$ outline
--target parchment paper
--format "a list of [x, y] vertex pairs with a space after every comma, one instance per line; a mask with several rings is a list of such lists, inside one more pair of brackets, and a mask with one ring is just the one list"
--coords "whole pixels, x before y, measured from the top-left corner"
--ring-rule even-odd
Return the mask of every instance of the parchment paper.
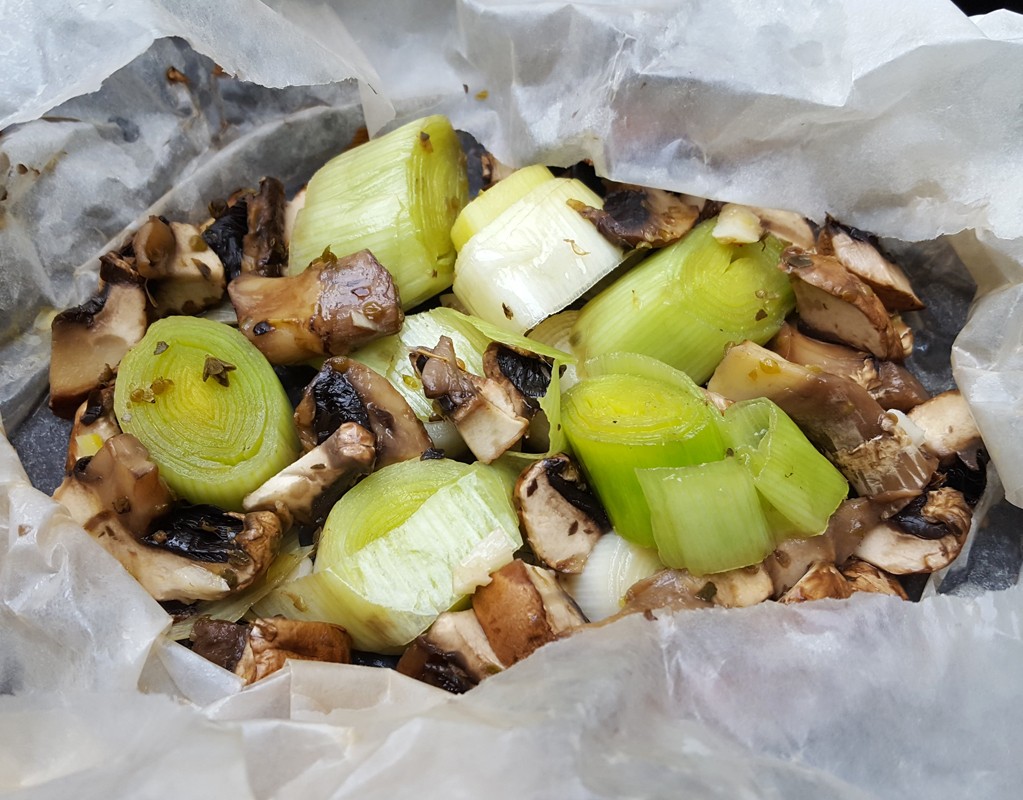
[[[7, 0], [2, 12], [0, 108], [0, 133], [0, 278], [2, 411], [13, 426], [43, 388], [48, 313], [87, 297], [94, 287], [95, 257], [151, 208], [196, 215], [209, 199], [270, 172], [293, 186], [349, 140], [362, 115], [373, 129], [441, 110], [510, 163], [571, 163], [586, 156], [612, 178], [837, 218], [907, 242], [947, 236], [982, 292], [956, 345], [955, 366], [1013, 502], [1023, 503], [1021, 395], [1023, 308], [1023, 22], [1005, 12], [971, 21], [942, 1], [850, 2], [581, 4], [472, 2], [282, 3], [50, 3], [44, 9]], [[629, 620], [552, 645], [459, 699], [379, 669], [300, 664], [240, 693], [235, 679], [158, 637], [167, 617], [115, 563], [27, 481], [6, 441], [0, 458], [0, 680], [0, 789], [25, 797], [392, 797], [396, 796], [723, 797], [1010, 797], [1023, 778], [1014, 743], [1023, 719], [1020, 587], [968, 597], [935, 596], [913, 605], [876, 598]], [[266, 88], [214, 75], [213, 63], [193, 51]], [[167, 81], [173, 65], [189, 82]]]

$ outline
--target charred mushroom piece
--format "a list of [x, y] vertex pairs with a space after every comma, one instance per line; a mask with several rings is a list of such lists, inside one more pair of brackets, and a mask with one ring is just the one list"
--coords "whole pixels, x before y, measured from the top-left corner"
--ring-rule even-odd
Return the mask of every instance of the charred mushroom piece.
[[560, 572], [575, 573], [581, 572], [594, 545], [601, 535], [610, 530], [610, 523], [598, 500], [589, 490], [575, 465], [567, 455], [560, 454], [535, 462], [521, 474], [515, 486], [513, 496], [527, 540], [537, 557], [549, 567]]
[[914, 291], [904, 272], [880, 253], [871, 236], [855, 229], [844, 227], [830, 217], [818, 235], [817, 251], [824, 255], [832, 255], [847, 269], [870, 287], [889, 311], [897, 312], [923, 309], [924, 305]]
[[966, 401], [958, 390], [952, 390], [935, 396], [908, 412], [909, 419], [923, 431], [925, 447], [946, 466], [954, 463], [956, 455], [971, 469], [978, 469], [977, 455], [983, 444], [979, 430]]
[[218, 303], [223, 298], [226, 282], [224, 266], [216, 252], [210, 249], [196, 226], [177, 222], [166, 222], [161, 218], [153, 216], [135, 233], [132, 246], [137, 273], [147, 280], [146, 289], [153, 306], [153, 316], [162, 317], [172, 314], [196, 314]]
[[452, 693], [464, 693], [486, 678], [503, 670], [505, 666], [497, 656], [472, 609], [463, 611], [442, 613], [427, 632], [418, 637], [408, 647], [397, 664], [397, 671]]
[[290, 620], [282, 618], [258, 619], [250, 623], [235, 623], [201, 617], [195, 623], [191, 636], [194, 652], [241, 677], [246, 684], [251, 684], [280, 669], [288, 659], [340, 663], [351, 663], [351, 638], [343, 627], [323, 622]]
[[244, 588], [263, 575], [277, 553], [282, 531], [277, 517], [269, 512], [239, 516], [208, 507], [171, 508], [173, 498], [141, 443], [131, 435], [123, 434], [110, 438], [93, 458], [82, 459], [53, 495], [79, 523], [133, 575], [156, 600], [187, 602], [219, 599]]
[[325, 361], [320, 371], [307, 387], [295, 412], [295, 420], [303, 446], [308, 450], [322, 443], [345, 422], [354, 422], [372, 430], [376, 443], [376, 467], [381, 468], [397, 462], [421, 457], [432, 445], [423, 423], [418, 419], [408, 403], [389, 381], [365, 365], [347, 357], [335, 357]]
[[786, 603], [802, 602], [829, 598], [844, 599], [852, 595], [853, 589], [847, 580], [833, 563], [815, 562], [800, 580], [780, 598], [779, 602]]
[[901, 514], [871, 529], [863, 538], [854, 553], [857, 557], [887, 572], [897, 575], [934, 572], [950, 564], [960, 554], [972, 521], [972, 512], [960, 492], [946, 487], [928, 492], [918, 507], [908, 508]]
[[520, 408], [518, 412], [521, 416], [531, 416], [539, 407], [536, 401], [546, 395], [552, 376], [553, 367], [551, 361], [534, 353], [494, 341], [488, 346], [483, 355], [483, 369], [485, 377], [510, 384], [509, 394]]
[[228, 291], [238, 316], [240, 330], [274, 364], [296, 363], [318, 356], [342, 355], [377, 338], [397, 332], [404, 318], [397, 290], [389, 273], [366, 249], [340, 259], [327, 252], [300, 274], [292, 277], [266, 278], [245, 273], [230, 283]]
[[520, 560], [515, 560], [493, 574], [490, 583], [477, 589], [472, 598], [473, 610], [500, 663], [510, 666], [529, 655], [541, 646], [557, 639], [586, 622], [585, 618], [572, 599], [560, 586], [552, 572], [527, 564]]
[[79, 459], [94, 456], [107, 440], [122, 433], [113, 411], [113, 387], [109, 386], [94, 390], [76, 412], [70, 437], [65, 471], [70, 472]]
[[853, 381], [866, 389], [882, 408], [907, 411], [928, 399], [928, 392], [909, 371], [895, 362], [878, 360], [870, 354], [837, 344], [818, 340], [802, 334], [793, 324], [785, 323], [767, 347], [789, 361], [803, 366], [819, 368], [824, 371]]
[[900, 583], [892, 576], [864, 561], [855, 558], [842, 565], [841, 572], [848, 581], [853, 591], [884, 594], [896, 596], [908, 601], [908, 596]]
[[338, 497], [354, 483], [356, 479], [372, 470], [376, 453], [375, 438], [371, 432], [356, 423], [349, 422], [342, 425], [322, 443], [274, 476], [244, 498], [242, 507], [247, 511], [265, 510], [280, 513], [285, 509], [292, 518], [305, 523], [317, 521], [319, 515], [328, 511]]
[[577, 201], [569, 200], [569, 205], [592, 223], [609, 242], [620, 247], [663, 247], [678, 240], [692, 229], [699, 216], [699, 209], [686, 203], [677, 195], [670, 192], [633, 185], [621, 184], [612, 189], [605, 198], [603, 209], [594, 208]]
[[[62, 312], [55, 317], [51, 325], [52, 340], [49, 376], [50, 384], [50, 408], [57, 415], [70, 420], [91, 392], [110, 380], [122, 357], [144, 336], [148, 323], [146, 294], [138, 278], [124, 271], [107, 270], [98, 295], [80, 306]], [[117, 278], [115, 283], [107, 278]]]
[[491, 463], [521, 439], [529, 426], [529, 420], [518, 413], [526, 401], [508, 381], [476, 376], [464, 370], [458, 363], [450, 337], [442, 336], [435, 348], [419, 348], [409, 355], [421, 379], [425, 396], [435, 401], [442, 414], [453, 423], [469, 448], [478, 460], [484, 463]]
[[226, 281], [232, 281], [241, 274], [244, 249], [244, 238], [248, 231], [248, 212], [247, 201], [243, 198], [239, 198], [231, 205], [223, 209], [219, 216], [202, 232], [202, 238], [221, 260], [224, 266]]
[[881, 359], [901, 361], [904, 357], [903, 344], [885, 308], [869, 286], [850, 272], [835, 258], [807, 253], [795, 248], [790, 248], [783, 253], [780, 267], [790, 275], [796, 299], [796, 308], [802, 323], [826, 339], [843, 343], [868, 352]]
[[242, 273], [271, 278], [282, 276], [286, 270], [288, 257], [285, 233], [286, 200], [283, 184], [275, 178], [267, 177], [260, 181], [259, 190], [247, 200], [247, 232], [243, 238], [241, 266]]

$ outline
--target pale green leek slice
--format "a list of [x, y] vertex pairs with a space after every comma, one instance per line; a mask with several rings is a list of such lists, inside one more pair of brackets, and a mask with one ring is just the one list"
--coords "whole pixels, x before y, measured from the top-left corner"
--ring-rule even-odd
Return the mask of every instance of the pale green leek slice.
[[761, 242], [747, 245], [727, 245], [713, 238], [714, 220], [708, 220], [694, 229], [680, 241], [653, 254], [585, 305], [573, 329], [572, 341], [574, 350], [581, 360], [616, 351], [641, 353], [658, 359], [687, 373], [697, 383], [705, 382], [724, 355], [729, 344], [751, 338], [762, 345], [774, 335], [795, 303], [787, 276], [777, 269], [782, 243], [770, 235]]
[[292, 417], [292, 407], [274, 371], [261, 353], [236, 328], [201, 318], [180, 316], [161, 319], [151, 325], [143, 339], [121, 361], [116, 382], [114, 408], [122, 429], [140, 439], [171, 489], [179, 496], [194, 503], [208, 503], [230, 510], [241, 510], [242, 498], [296, 459], [301, 449]]
[[608, 242], [591, 223], [568, 205], [571, 200], [597, 208], [602, 207], [601, 199], [577, 179], [557, 178], [542, 183], [513, 204], [467, 242], [459, 253], [455, 269], [454, 293], [471, 313], [503, 329], [523, 334], [547, 317], [565, 308], [618, 266], [622, 257], [622, 250]]
[[482, 464], [468, 465], [446, 460], [406, 461], [377, 471], [344, 495], [329, 514], [320, 540], [314, 574], [279, 588], [258, 607], [259, 613], [278, 612], [290, 617], [334, 622], [347, 628], [357, 648], [379, 652], [393, 652], [427, 628], [440, 613], [460, 603], [478, 586], [488, 582], [490, 573], [510, 562], [522, 541], [506, 483], [500, 472]]
[[339, 155], [318, 170], [308, 184], [305, 206], [298, 212], [290, 245], [290, 272], [294, 274], [303, 270], [328, 247], [338, 258], [367, 248], [389, 270], [397, 286], [403, 307], [409, 309], [452, 285], [455, 251], [450, 234], [452, 223], [469, 198], [465, 160], [457, 136], [446, 117], [432, 116], [411, 123]]
[[812, 445], [794, 422], [773, 402], [763, 397], [734, 403], [724, 413], [723, 432], [726, 442], [740, 460], [747, 465], [755, 485], [763, 500], [782, 519], [775, 537], [812, 536], [824, 531], [830, 517], [848, 494], [849, 486], [842, 474]]
[[642, 356], [625, 354], [583, 365], [584, 378], [564, 395], [562, 402], [562, 421], [568, 440], [620, 535], [644, 547], [654, 547], [649, 508], [635, 473], [640, 469], [698, 464], [723, 458], [725, 449], [714, 410], [686, 375]]
[[687, 569], [696, 575], [721, 572], [759, 563], [775, 549], [775, 540], [767, 524], [752, 477], [744, 465], [734, 457], [693, 466], [637, 470], [637, 478], [649, 506], [653, 536], [660, 559], [668, 566]]
[[491, 222], [513, 204], [541, 184], [554, 179], [553, 175], [548, 168], [542, 165], [532, 165], [517, 170], [488, 189], [482, 192], [462, 209], [451, 230], [451, 237], [456, 249], [461, 250], [469, 239]]

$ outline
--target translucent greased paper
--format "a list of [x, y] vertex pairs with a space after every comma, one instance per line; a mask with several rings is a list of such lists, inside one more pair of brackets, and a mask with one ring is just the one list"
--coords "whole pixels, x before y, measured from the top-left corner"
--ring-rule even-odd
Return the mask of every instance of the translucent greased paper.
[[[44, 390], [49, 314], [88, 297], [95, 285], [96, 257], [147, 212], [198, 216], [209, 199], [273, 173], [294, 189], [365, 122], [373, 129], [442, 111], [510, 163], [571, 163], [585, 157], [614, 179], [838, 218], [904, 242], [944, 239], [906, 252], [935, 288], [934, 308], [965, 263], [980, 292], [953, 353], [957, 380], [968, 394], [1011, 500], [1023, 503], [1023, 378], [1023, 114], [1023, 23], [1005, 12], [971, 20], [943, 1], [611, 4], [463, 2], [289, 3], [5, 3], [2, 8], [0, 133], [0, 407], [11, 428]], [[1023, 589], [986, 592], [967, 581], [969, 596], [932, 596], [913, 606], [880, 597], [635, 619], [559, 641], [458, 699], [385, 670], [299, 663], [242, 692], [236, 679], [160, 637], [168, 618], [55, 504], [30, 486], [12, 450], [2, 442], [0, 481], [0, 789], [26, 797], [396, 797], [414, 792], [430, 797], [1011, 797], [1023, 779], [1015, 742], [1023, 721]], [[926, 356], [933, 332], [920, 329], [920, 363], [932, 388], [948, 378]], [[1000, 539], [1006, 564], [1020, 544], [1010, 533]]]

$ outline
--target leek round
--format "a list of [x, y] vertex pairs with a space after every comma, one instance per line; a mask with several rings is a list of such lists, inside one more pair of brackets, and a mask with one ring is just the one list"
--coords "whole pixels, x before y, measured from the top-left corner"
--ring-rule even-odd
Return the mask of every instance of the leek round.
[[713, 236], [715, 220], [705, 221], [676, 243], [655, 253], [584, 305], [573, 331], [572, 344], [581, 360], [616, 351], [640, 353], [653, 357], [687, 373], [697, 384], [705, 382], [724, 355], [729, 344], [750, 339], [762, 345], [774, 335], [795, 303], [787, 275], [776, 269], [783, 244], [772, 236], [754, 244], [732, 245], [719, 242]]
[[500, 472], [480, 464], [468, 465], [448, 460], [405, 461], [375, 472], [343, 496], [329, 514], [320, 539], [314, 573], [278, 589], [274, 604], [261, 603], [260, 610], [279, 610], [293, 617], [331, 621], [347, 628], [357, 648], [379, 652], [391, 652], [412, 640], [429, 626], [440, 613], [462, 603], [475, 588], [489, 581], [489, 574], [510, 562], [522, 541], [507, 485]]
[[328, 247], [339, 258], [367, 248], [388, 269], [397, 285], [403, 308], [409, 309], [452, 285], [455, 254], [450, 229], [469, 196], [464, 154], [449, 121], [444, 116], [432, 116], [408, 124], [385, 135], [340, 154], [317, 171], [308, 184], [305, 203], [296, 218], [290, 246], [290, 272], [294, 274], [303, 270]]
[[517, 170], [488, 189], [482, 192], [462, 209], [451, 230], [451, 237], [456, 250], [461, 250], [469, 239], [491, 222], [513, 204], [541, 184], [554, 179], [553, 175], [548, 168], [542, 165], [532, 165]]
[[597, 231], [596, 227], [567, 204], [571, 199], [593, 207], [602, 207], [601, 199], [577, 179], [558, 178], [542, 183], [513, 204], [469, 240], [459, 253], [455, 268], [454, 293], [471, 313], [490, 323], [522, 335], [547, 317], [565, 308], [617, 267], [623, 257], [621, 249], [610, 243]]
[[115, 388], [115, 412], [122, 429], [134, 435], [146, 447], [168, 485], [179, 496], [195, 503], [207, 503], [231, 510], [241, 510], [242, 498], [296, 459], [300, 451], [290, 403], [269, 362], [240, 332], [226, 325], [200, 318], [181, 316], [162, 319], [152, 324], [143, 339], [121, 361]]
[[559, 576], [559, 581], [591, 622], [600, 621], [621, 611], [628, 591], [635, 583], [653, 575], [664, 568], [655, 550], [638, 546], [618, 535], [613, 530], [606, 533], [598, 539], [588, 557], [583, 572]]
[[654, 547], [649, 508], [635, 472], [640, 469], [692, 465], [724, 458], [725, 448], [717, 421], [718, 412], [711, 408], [698, 389], [686, 375], [648, 358], [631, 354], [583, 364], [584, 378], [563, 396], [562, 422], [569, 442], [619, 534], [640, 546]]

